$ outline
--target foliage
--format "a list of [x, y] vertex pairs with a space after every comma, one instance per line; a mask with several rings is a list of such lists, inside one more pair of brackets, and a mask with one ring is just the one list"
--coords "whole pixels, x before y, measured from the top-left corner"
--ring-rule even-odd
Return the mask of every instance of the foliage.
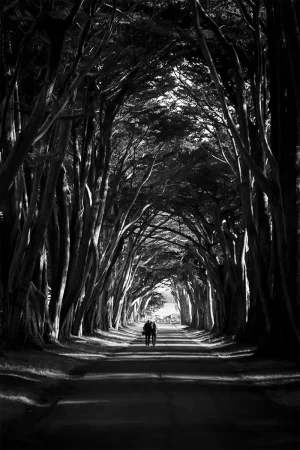
[[149, 301], [146, 309], [145, 312], [146, 315], [152, 315], [159, 312], [159, 311], [165, 304], [166, 303], [164, 299], [163, 300], [163, 296], [161, 293], [155, 292], [157, 293], [153, 293]]
[[[141, 312], [159, 308], [163, 300], [155, 289], [162, 283], [172, 287], [183, 323], [262, 342], [268, 348], [290, 344], [295, 350], [299, 332], [297, 295], [299, 288], [298, 239], [295, 217], [299, 216], [296, 161], [299, 114], [297, 75], [293, 42], [299, 44], [293, 0], [280, 5], [275, 2], [173, 0], [154, 2], [84, 0], [80, 2], [49, 2], [4, 0], [0, 6], [1, 30], [0, 90], [1, 122], [0, 144], [1, 226], [0, 296], [3, 307], [3, 340], [14, 342], [53, 340], [97, 328], [108, 329], [138, 318]], [[277, 50], [287, 63], [279, 68]]]

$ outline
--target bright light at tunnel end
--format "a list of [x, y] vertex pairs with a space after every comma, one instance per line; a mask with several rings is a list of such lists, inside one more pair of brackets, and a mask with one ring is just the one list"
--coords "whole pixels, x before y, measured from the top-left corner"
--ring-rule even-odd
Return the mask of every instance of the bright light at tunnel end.
[[170, 289], [166, 286], [162, 284], [161, 283], [156, 290], [163, 295], [165, 302], [166, 302], [164, 306], [157, 311], [155, 315], [159, 316], [161, 318], [172, 315], [174, 315], [178, 316], [179, 314], [178, 310], [176, 308], [176, 304], [173, 296], [170, 291]]

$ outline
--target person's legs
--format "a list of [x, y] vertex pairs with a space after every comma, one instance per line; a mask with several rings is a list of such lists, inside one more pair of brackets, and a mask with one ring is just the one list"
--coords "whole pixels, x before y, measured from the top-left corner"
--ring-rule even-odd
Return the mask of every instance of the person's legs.
[[156, 333], [153, 333], [152, 336], [152, 345], [155, 346], [156, 344]]
[[150, 344], [150, 334], [146, 334], [146, 346], [149, 346]]

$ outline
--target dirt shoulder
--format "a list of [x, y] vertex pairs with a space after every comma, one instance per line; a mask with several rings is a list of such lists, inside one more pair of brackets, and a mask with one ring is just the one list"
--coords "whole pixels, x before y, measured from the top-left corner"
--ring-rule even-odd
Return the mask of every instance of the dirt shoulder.
[[117, 331], [113, 330], [109, 332], [99, 331], [90, 336], [78, 337], [72, 337], [68, 342], [57, 344], [45, 345], [44, 350], [24, 349], [5, 352], [5, 357], [0, 357], [0, 434], [3, 435], [15, 429], [17, 424], [22, 423], [24, 428], [28, 425], [28, 420], [24, 420], [25, 416], [30, 421], [37, 420], [47, 414], [52, 407], [56, 404], [62, 393], [72, 388], [72, 381], [87, 372], [94, 362], [105, 359], [113, 352], [128, 346], [139, 334], [138, 326], [134, 325], [129, 327], [124, 327]]

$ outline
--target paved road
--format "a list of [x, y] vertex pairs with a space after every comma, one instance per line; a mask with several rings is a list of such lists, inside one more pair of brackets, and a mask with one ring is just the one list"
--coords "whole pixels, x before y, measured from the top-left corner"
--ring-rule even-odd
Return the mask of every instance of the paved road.
[[216, 357], [182, 328], [171, 325], [160, 325], [157, 346], [146, 348], [140, 335], [131, 346], [107, 359], [95, 363], [91, 372], [74, 382], [72, 391], [68, 392], [56, 406], [51, 413], [37, 424], [32, 431], [34, 438], [31, 448], [42, 449], [121, 449], [158, 450], [219, 449], [264, 449], [299, 449], [299, 436], [297, 419], [266, 398], [258, 388], [240, 379], [226, 360]]

